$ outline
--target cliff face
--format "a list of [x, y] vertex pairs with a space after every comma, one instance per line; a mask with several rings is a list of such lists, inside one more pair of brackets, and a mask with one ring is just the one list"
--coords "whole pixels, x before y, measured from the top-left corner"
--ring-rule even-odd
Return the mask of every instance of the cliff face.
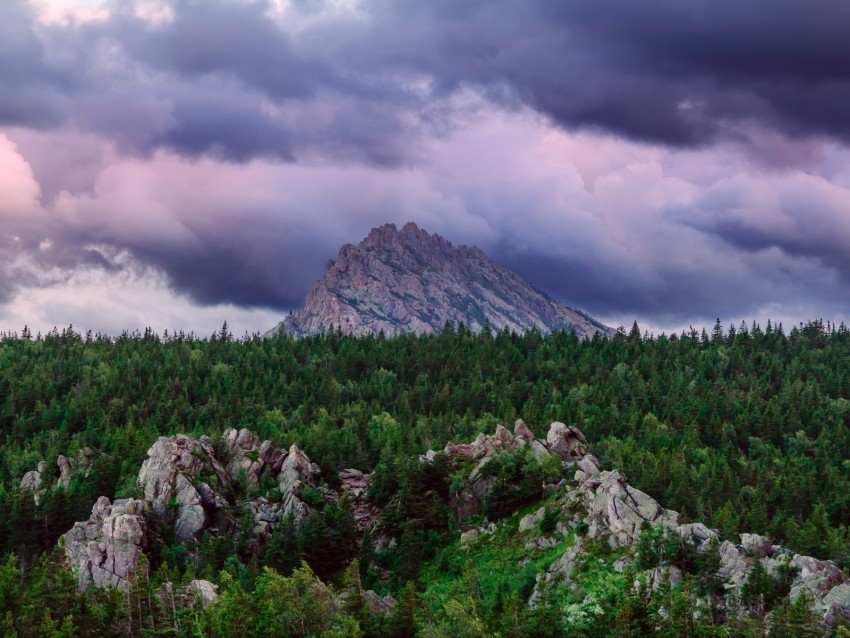
[[296, 336], [306, 336], [340, 328], [344, 334], [360, 335], [377, 334], [382, 330], [388, 337], [406, 333], [439, 333], [447, 321], [456, 325], [462, 323], [475, 333], [488, 325], [497, 332], [505, 328], [521, 333], [536, 327], [545, 332], [564, 329], [572, 330], [581, 337], [591, 337], [596, 332], [611, 334], [611, 330], [585, 314], [552, 300], [513, 272], [490, 259], [477, 247], [455, 246], [438, 235], [432, 235], [409, 222], [400, 231], [391, 223], [375, 229], [358, 245], [345, 244], [340, 250], [337, 260], [328, 263], [324, 277], [314, 285], [308, 294], [303, 310], [288, 317], [268, 334], [284, 333]]

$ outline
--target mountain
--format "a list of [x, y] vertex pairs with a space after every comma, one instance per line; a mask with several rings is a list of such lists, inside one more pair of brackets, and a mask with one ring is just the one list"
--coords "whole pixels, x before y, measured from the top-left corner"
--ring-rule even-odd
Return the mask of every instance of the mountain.
[[614, 331], [583, 313], [555, 301], [510, 270], [492, 260], [476, 247], [455, 246], [437, 234], [430, 234], [410, 222], [400, 230], [390, 223], [376, 228], [358, 245], [343, 244], [337, 260], [328, 263], [324, 277], [309, 290], [304, 308], [288, 317], [267, 334], [283, 333], [295, 336], [307, 336], [340, 328], [344, 334], [362, 335], [383, 333], [389, 337], [405, 333], [437, 333], [449, 322], [456, 325], [462, 323], [475, 333], [488, 325], [497, 332], [505, 328], [521, 333], [534, 328], [547, 332], [567, 329], [587, 339], [597, 332], [608, 336]]

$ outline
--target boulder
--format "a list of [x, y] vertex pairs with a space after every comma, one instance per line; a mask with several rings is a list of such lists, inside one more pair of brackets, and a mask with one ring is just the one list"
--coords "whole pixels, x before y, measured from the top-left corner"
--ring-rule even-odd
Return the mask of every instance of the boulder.
[[803, 591], [807, 591], [816, 601], [821, 599], [835, 587], [845, 583], [845, 577], [843, 573], [833, 562], [816, 559], [812, 557], [795, 554], [791, 560], [792, 565], [799, 569], [799, 573], [792, 583], [790, 594], [791, 600], [795, 600]]
[[700, 552], [707, 551], [713, 541], [718, 541], [719, 537], [718, 533], [701, 523], [690, 523], [679, 525], [675, 530], [677, 535], [685, 542], [696, 548]]
[[209, 440], [199, 440], [182, 434], [171, 437], [160, 437], [148, 451], [139, 473], [138, 484], [143, 488], [145, 501], [149, 503], [154, 514], [161, 517], [171, 514], [167, 511], [170, 503], [177, 503], [175, 537], [178, 542], [196, 538], [208, 522], [207, 512], [204, 507], [204, 502], [211, 504], [223, 503], [223, 499], [213, 493], [208, 484], [203, 489], [206, 496], [202, 497], [195, 485], [199, 476], [215, 474], [220, 484], [227, 485], [230, 481], [228, 473], [215, 457], [215, 452]]
[[78, 588], [81, 592], [90, 585], [101, 586], [113, 586], [125, 589], [129, 587], [131, 576], [136, 572], [147, 545], [147, 522], [145, 517], [146, 505], [143, 501], [132, 499], [120, 499], [112, 503], [105, 497], [100, 497], [93, 507], [91, 516], [87, 521], [76, 523], [62, 538], [65, 554], [72, 569], [77, 575]]
[[261, 443], [258, 437], [245, 428], [238, 431], [231, 428], [226, 430], [222, 438], [222, 443], [229, 458], [226, 468], [231, 478], [236, 479], [244, 475], [245, 479], [250, 487], [258, 488], [262, 474], [266, 468], [266, 459], [274, 460], [284, 454], [274, 449], [269, 442]]
[[490, 456], [495, 450], [495, 446], [491, 438], [483, 433], [480, 433], [476, 439], [472, 444], [473, 454], [473, 459], [480, 460], [486, 456]]
[[302, 524], [310, 509], [301, 499], [305, 486], [316, 487], [319, 483], [320, 470], [318, 466], [310, 461], [309, 457], [293, 443], [282, 465], [278, 479], [278, 483], [283, 499], [283, 516], [292, 514], [297, 524]]
[[741, 546], [748, 555], [760, 558], [768, 557], [773, 554], [773, 547], [771, 541], [765, 537], [757, 534], [745, 533], [740, 534], [741, 542]]
[[543, 519], [545, 515], [546, 509], [544, 506], [537, 510], [537, 511], [522, 518], [519, 524], [518, 531], [522, 533], [530, 530], [537, 526]]
[[745, 559], [743, 551], [729, 541], [724, 541], [718, 548], [720, 559], [720, 566], [718, 570], [718, 575], [725, 581], [724, 586], [727, 591], [739, 591], [747, 579], [751, 567]]
[[628, 485], [618, 471], [601, 473], [595, 486], [589, 481], [585, 483], [585, 507], [587, 511], [588, 535], [592, 538], [607, 535], [609, 544], [613, 547], [629, 546], [636, 543], [644, 526], [654, 526], [663, 525], [671, 529], [678, 525], [678, 513], [663, 509], [659, 504], [646, 494]]
[[[682, 570], [675, 566], [671, 565], [664, 565], [643, 571], [638, 577], [651, 591], [655, 591], [667, 581], [671, 586], [675, 586], [681, 583], [684, 577]], [[635, 582], [635, 587], [639, 586], [639, 582]]]
[[41, 472], [34, 470], [30, 470], [24, 474], [19, 487], [22, 490], [26, 490], [36, 492], [40, 490], [42, 486], [42, 477]]
[[815, 602], [815, 608], [823, 614], [824, 621], [827, 626], [831, 626], [839, 621], [850, 622], [850, 584], [845, 583], [834, 587], [821, 599]]
[[514, 435], [516, 438], [520, 438], [524, 439], [527, 443], [531, 443], [536, 440], [534, 435], [522, 419], [518, 419], [515, 423], [514, 430]]
[[62, 455], [57, 458], [57, 464], [60, 474], [58, 481], [58, 486], [62, 488], [66, 489], [70, 486], [72, 463], [70, 459]]
[[201, 496], [193, 484], [182, 474], [177, 474], [174, 488], [177, 507], [177, 515], [174, 526], [175, 539], [181, 543], [190, 539], [197, 539], [207, 523], [206, 512], [203, 506]]
[[472, 444], [462, 444], [456, 445], [451, 442], [446, 444], [443, 452], [449, 456], [456, 457], [462, 456], [471, 459], [474, 457], [474, 452]]
[[547, 456], [549, 456], [550, 452], [540, 441], [535, 439], [528, 445], [534, 455], [535, 459], [539, 460]]
[[503, 426], [500, 424], [497, 425], [495, 433], [492, 439], [492, 442], [495, 447], [504, 450], [511, 450], [517, 447], [517, 443], [514, 436]]
[[560, 457], [563, 462], [574, 461], [580, 459], [587, 453], [585, 436], [576, 428], [571, 427], [559, 422], [553, 422], [550, 427], [546, 440], [549, 452], [556, 454]]
[[200, 580], [196, 579], [191, 581], [188, 586], [188, 592], [193, 595], [194, 603], [199, 603], [204, 608], [208, 607], [216, 602], [218, 598], [217, 590], [218, 586], [206, 580]]

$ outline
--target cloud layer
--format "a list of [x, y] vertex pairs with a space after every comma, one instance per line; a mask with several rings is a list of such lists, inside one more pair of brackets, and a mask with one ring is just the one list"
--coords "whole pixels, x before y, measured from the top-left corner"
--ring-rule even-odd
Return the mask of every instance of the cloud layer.
[[[569, 2], [283, 2], [241, 0], [11, 1], [0, 3], [0, 299], [0, 328], [9, 329], [28, 311], [67, 324], [56, 304], [45, 314], [41, 294], [105, 296], [137, 286], [148, 306], [154, 294], [175, 312], [161, 313], [150, 323], [212, 323], [211, 314], [240, 313], [250, 329], [299, 303], [341, 243], [360, 240], [374, 224], [412, 220], [459, 243], [474, 243], [559, 298], [615, 322], [637, 318], [658, 328], [770, 314], [785, 320], [850, 317], [850, 249], [850, 110], [850, 8], [837, 1], [676, 2], [605, 0]], [[142, 318], [142, 305], [122, 319]]]

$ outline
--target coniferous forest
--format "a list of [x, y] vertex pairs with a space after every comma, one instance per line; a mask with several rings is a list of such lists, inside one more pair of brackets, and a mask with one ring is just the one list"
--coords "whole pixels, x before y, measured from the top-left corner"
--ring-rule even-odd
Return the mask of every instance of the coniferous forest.
[[[512, 536], [500, 527], [473, 558], [457, 543], [461, 528], [446, 503], [456, 468], [439, 461], [423, 469], [418, 456], [522, 418], [538, 437], [556, 420], [579, 428], [604, 467], [620, 469], [631, 484], [690, 521], [702, 521], [728, 539], [746, 531], [761, 533], [797, 553], [831, 559], [846, 570], [850, 559], [850, 329], [815, 321], [789, 330], [769, 324], [720, 327], [710, 331], [654, 336], [633, 329], [584, 341], [568, 333], [477, 333], [449, 325], [440, 335], [354, 338], [333, 334], [302, 339], [233, 337], [225, 326], [209, 338], [148, 331], [111, 338], [66, 329], [45, 335], [4, 335], [0, 349], [0, 636], [360, 636], [746, 636], [827, 635], [801, 597], [796, 603], [772, 603], [773, 585], [751, 575], [749, 616], [695, 611], [701, 588], [711, 587], [712, 565], [695, 563], [683, 583], [640, 597], [626, 583], [634, 574], [605, 575], [592, 563], [605, 560], [605, 547], [587, 547], [587, 578], [609, 583], [591, 620], [563, 620], [570, 601], [526, 606], [536, 572], [557, 556], [545, 555], [518, 575]], [[356, 535], [346, 503], [320, 508], [299, 530], [282, 523], [267, 547], [256, 548], [238, 534], [192, 551], [163, 534], [151, 552], [150, 569], [126, 590], [90, 588], [81, 594], [56, 545], [61, 535], [89, 516], [96, 499], [138, 496], [136, 477], [147, 450], [161, 434], [220, 437], [227, 428], [246, 428], [284, 448], [294, 443], [307, 452], [331, 488], [345, 467], [373, 473], [369, 499], [387, 510], [402, 542], [380, 555]], [[489, 469], [510, 490], [486, 505], [490, 521], [538, 507], [536, 487], [553, 469], [507, 457]], [[75, 457], [85, 452], [89, 470], [35, 498], [20, 487], [21, 477], [47, 459], [52, 473], [57, 456]], [[219, 585], [219, 601], [205, 608], [162, 594], [195, 578], [205, 578]], [[376, 613], [350, 592], [369, 588], [399, 601], [391, 614]], [[846, 637], [846, 629], [837, 625], [828, 631]], [[642, 541], [639, 552], [655, 551]]]

